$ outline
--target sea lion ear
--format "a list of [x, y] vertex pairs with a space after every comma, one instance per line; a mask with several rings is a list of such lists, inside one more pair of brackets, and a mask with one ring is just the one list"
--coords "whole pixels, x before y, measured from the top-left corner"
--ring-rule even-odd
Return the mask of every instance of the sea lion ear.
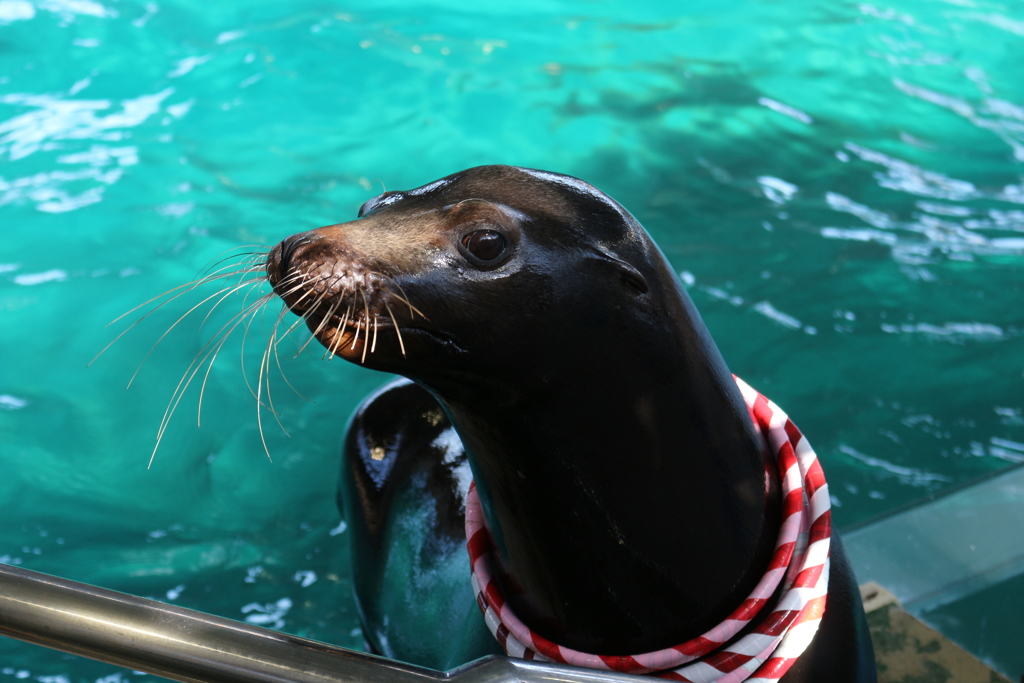
[[607, 262], [618, 270], [624, 284], [639, 293], [644, 294], [649, 291], [648, 285], [644, 276], [635, 267], [611, 253], [600, 248], [597, 253], [603, 261]]
[[649, 290], [646, 280], [640, 272], [632, 266], [623, 262], [618, 263], [622, 269], [622, 277], [625, 284], [639, 293], [646, 294]]
[[357, 218], [361, 218], [374, 208], [379, 201], [379, 197], [374, 197], [362, 204], [357, 213]]

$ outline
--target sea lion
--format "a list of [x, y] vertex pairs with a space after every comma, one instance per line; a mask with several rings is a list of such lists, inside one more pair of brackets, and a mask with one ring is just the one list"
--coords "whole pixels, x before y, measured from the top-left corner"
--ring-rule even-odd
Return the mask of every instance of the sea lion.
[[[350, 419], [345, 440], [338, 504], [351, 530], [354, 584], [365, 637], [373, 651], [443, 670], [500, 649], [483, 622], [471, 582], [464, 526], [471, 477], [490, 533], [494, 581], [509, 609], [543, 639], [610, 661], [698, 639], [734, 615], [774, 562], [784, 505], [778, 470], [717, 348], [669, 264], [638, 222], [620, 205], [591, 185], [570, 176], [507, 166], [483, 166], [464, 171], [410, 191], [385, 193], [363, 204], [356, 220], [291, 236], [269, 252], [266, 273], [275, 290], [327, 350], [366, 367], [405, 376], [369, 397]], [[832, 539], [826, 610], [814, 639], [782, 681], [874, 681], [872, 650], [854, 577], [837, 538]], [[767, 610], [760, 611], [742, 633], [764, 626]]]

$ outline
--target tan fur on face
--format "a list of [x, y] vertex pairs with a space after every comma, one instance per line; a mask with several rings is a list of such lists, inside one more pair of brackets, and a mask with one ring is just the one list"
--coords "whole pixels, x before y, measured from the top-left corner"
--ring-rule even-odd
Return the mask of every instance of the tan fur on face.
[[513, 209], [483, 200], [470, 198], [451, 205], [425, 210], [396, 206], [373, 212], [358, 220], [317, 229], [294, 237], [274, 249], [268, 259], [268, 275], [277, 292], [295, 313], [304, 317], [315, 338], [332, 354], [365, 359], [368, 340], [372, 354], [380, 329], [391, 329], [404, 356], [399, 326], [423, 313], [404, 296], [397, 278], [466, 262], [459, 249], [460, 240], [475, 230], [500, 229], [513, 244], [519, 240], [521, 216]]
[[447, 249], [449, 240], [443, 229], [444, 222], [436, 210], [411, 216], [371, 216], [351, 222], [322, 228], [312, 231], [328, 244], [335, 244], [354, 260], [375, 270], [389, 274], [414, 272], [428, 264], [425, 258], [428, 254]]
[[372, 215], [352, 222], [329, 226], [313, 231], [329, 244], [335, 244], [352, 259], [374, 270], [389, 275], [414, 273], [427, 267], [440, 255], [446, 252], [454, 254], [461, 236], [475, 229], [486, 229], [490, 226], [500, 226], [509, 232], [518, 233], [517, 219], [512, 210], [484, 200], [469, 199], [440, 209], [410, 213], [390, 211]]

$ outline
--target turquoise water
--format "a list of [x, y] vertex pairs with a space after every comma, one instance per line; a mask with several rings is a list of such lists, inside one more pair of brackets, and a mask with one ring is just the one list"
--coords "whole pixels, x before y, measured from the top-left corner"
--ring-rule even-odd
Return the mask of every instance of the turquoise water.
[[[816, 446], [830, 479], [838, 525], [851, 525], [1024, 459], [1024, 78], [1024, 9], [1020, 4], [962, 0], [878, 4], [843, 2], [540, 3], [399, 3], [0, 0], [0, 442], [1, 560], [351, 647], [360, 643], [349, 593], [344, 535], [332, 503], [343, 422], [358, 400], [385, 377], [309, 351], [281, 362], [300, 399], [273, 373], [273, 398], [288, 436], [262, 411], [269, 461], [260, 440], [253, 386], [272, 313], [252, 325], [244, 353], [236, 333], [210, 375], [199, 429], [194, 387], [183, 400], [148, 471], [158, 426], [181, 375], [216, 329], [243, 304], [241, 294], [224, 303], [204, 328], [199, 317], [181, 322], [151, 356], [128, 392], [123, 388], [162, 331], [203, 297], [183, 297], [144, 321], [88, 369], [85, 364], [127, 325], [106, 323], [153, 296], [189, 280], [226, 250], [249, 244], [270, 245], [293, 232], [352, 218], [361, 202], [383, 190], [413, 187], [474, 164], [506, 162], [581, 176], [616, 197], [644, 223], [677, 267], [733, 370], [787, 409]], [[143, 676], [5, 640], [0, 646], [1, 675], [49, 682], [142, 680]]]

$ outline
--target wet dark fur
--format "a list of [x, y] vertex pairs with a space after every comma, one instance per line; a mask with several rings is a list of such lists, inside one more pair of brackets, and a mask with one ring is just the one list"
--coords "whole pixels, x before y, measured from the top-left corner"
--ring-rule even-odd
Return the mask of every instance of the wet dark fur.
[[[351, 529], [353, 576], [365, 637], [375, 651], [444, 670], [496, 650], [472, 596], [463, 527], [464, 501], [471, 466], [496, 543], [497, 576], [517, 614], [534, 628], [568, 646], [613, 655], [665, 647], [698, 635], [732, 611], [758, 579], [771, 553], [779, 517], [778, 487], [738, 393], [708, 333], [664, 258], [632, 217], [605, 196], [576, 179], [508, 167], [479, 167], [407, 193], [388, 193], [365, 204], [357, 221], [294, 236], [271, 251], [267, 272], [276, 289], [329, 351], [369, 367], [409, 376], [371, 396], [354, 415], [347, 431], [338, 503]], [[833, 536], [829, 597], [819, 633], [783, 681], [874, 681], [873, 657], [854, 576], [837, 537]], [[473, 230], [498, 230], [509, 244], [504, 260], [480, 266], [460, 246]]]

